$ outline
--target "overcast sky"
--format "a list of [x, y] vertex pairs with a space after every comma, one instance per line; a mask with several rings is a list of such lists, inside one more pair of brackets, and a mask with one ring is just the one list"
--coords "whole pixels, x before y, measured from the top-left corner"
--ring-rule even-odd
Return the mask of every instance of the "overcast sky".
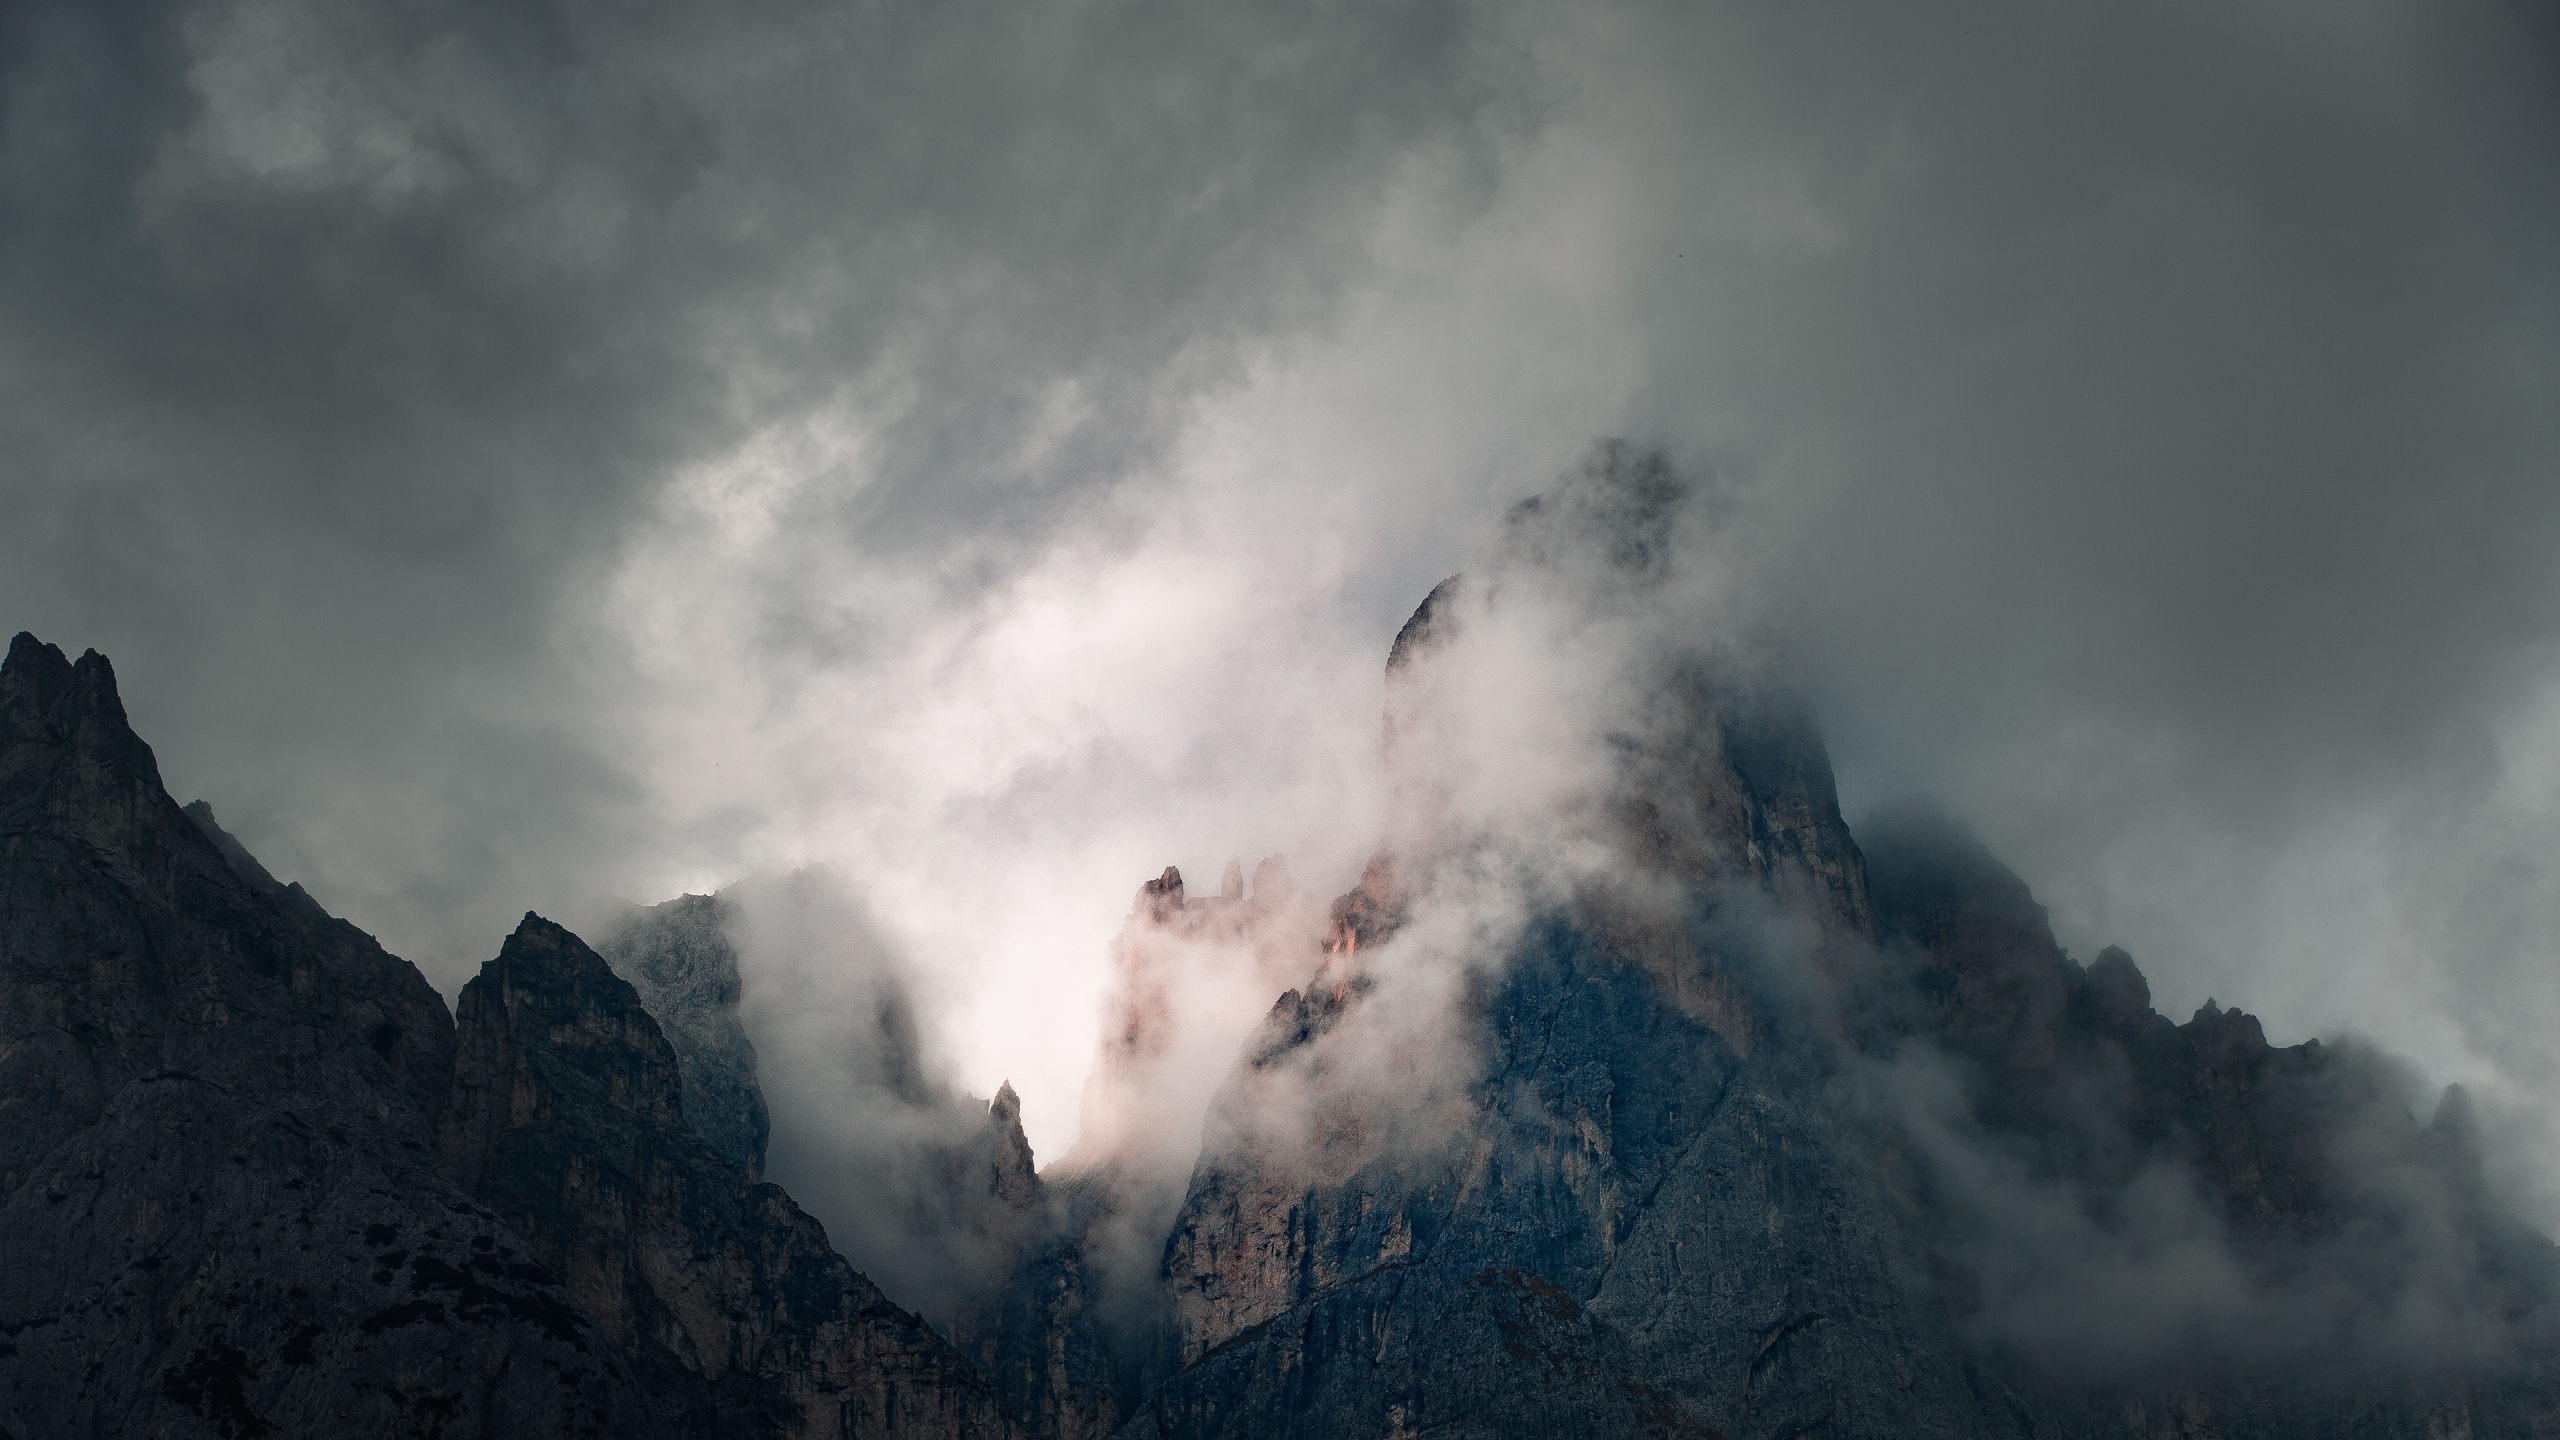
[[2177, 1016], [2211, 996], [2264, 1014], [2277, 1041], [2356, 1030], [2513, 1100], [2560, 1104], [2560, 651], [2560, 36], [2548, 5], [2319, 3], [2084, 6], [1296, 5], [419, 4], [12, 5], [0, 10], [0, 627], [110, 654], [171, 785], [451, 992], [530, 905], [566, 915], [816, 861], [840, 866], [925, 981], [967, 1084], [1014, 1080], [1044, 1157], [1068, 1143], [1110, 937], [1141, 878], [1285, 849], [1311, 884], [1346, 882], [1374, 829], [1379, 663], [1410, 607], [1598, 435], [1658, 442], [1722, 497], [1753, 620], [1783, 638], [1818, 693], [1851, 812], [1904, 791], [1936, 794], [2030, 879], [2076, 954], [2123, 942]]

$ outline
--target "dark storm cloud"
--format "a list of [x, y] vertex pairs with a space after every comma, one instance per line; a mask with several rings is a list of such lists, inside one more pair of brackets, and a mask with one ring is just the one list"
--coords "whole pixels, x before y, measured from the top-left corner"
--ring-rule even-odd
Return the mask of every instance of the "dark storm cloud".
[[1758, 126], [1794, 135], [1818, 243], [1760, 251], [1714, 233], [1717, 174], [1666, 164], [1660, 230], [1726, 272], [1719, 286], [1653, 283], [1694, 303], [1656, 331], [1649, 411], [1674, 430], [1701, 393], [1741, 416], [1799, 516], [1823, 527], [1785, 559], [1816, 562], [1802, 603], [1861, 606], [1845, 660], [1899, 692], [1970, 711], [1976, 693], [2053, 693], [2133, 723], [2193, 728], [2252, 806], [2300, 783], [2391, 778], [2456, 724], [2511, 698], [2560, 615], [2550, 562], [2560, 514], [2551, 395], [2560, 354], [2560, 82], [2549, 28], [2489, 10], [2170, 8], [1981, 27], [1986, 44], [1942, 45], [1942, 20], [1914, 17], [1793, 47], [1745, 93], [1693, 91], [1662, 125], [1666, 137]]
[[2560, 1096], [2528, 1042], [2560, 1007], [2545, 937], [2560, 925], [2560, 592], [2560, 45], [2541, 11], [2491, 6], [1717, 7], [1607, 6], [546, 7], [15, 6], [0, 15], [0, 591], [7, 625], [110, 652], [175, 784], [205, 794], [264, 860], [450, 981], [490, 951], [512, 914], [596, 887], [648, 900], [776, 864], [843, 861], [891, 943], [977, 953], [1036, 1017], [953, 1027], [968, 1085], [1015, 1079], [1043, 1155], [1062, 1145], [1103, 948], [1137, 878], [1289, 847], [1311, 886], [1370, 840], [1377, 657], [1411, 605], [1597, 434], [1663, 441], [1721, 506], [1726, 589], [1812, 670], [1851, 798], [1933, 790], [2027, 873], [2075, 948], [2125, 941], [2168, 1004], [2245, 1003], [2280, 1034], [2356, 1025], [2511, 1099]]
[[[8, 556], [0, 595], [15, 624], [117, 653], [176, 776], [225, 794], [240, 824], [368, 922], [464, 954], [524, 885], [594, 884], [647, 835], [614, 741], [612, 657], [563, 649], [557, 606], [609, 565], [635, 508], [681, 468], [850, 387], [902, 392], [875, 483], [811, 499], [801, 521], [843, 532], [857, 553], [927, 552], [961, 598], [1040, 540], [1061, 509], [1142, 459], [1189, 380], [1169, 366], [1220, 364], [1219, 342], [1291, 323], [1352, 265], [1363, 199], [1413, 145], [1465, 144], [1499, 87], [1463, 11], [1425, 4], [1372, 15], [1121, 7], [748, 7], [741, 10], [217, 5], [13, 8], [7, 20], [5, 330]], [[788, 574], [770, 576], [769, 641], [846, 650], [864, 639], [807, 613]], [[1020, 436], [1063, 384], [1079, 404], [1036, 465], [1019, 463]]]
[[[2547, 9], [2175, 6], [2056, 11], [1660, 12], [1588, 41], [1587, 68], [1625, 76], [1607, 123], [1644, 195], [1629, 207], [1646, 376], [1627, 405], [1633, 430], [1670, 437], [1741, 498], [1729, 557], [1827, 694], [1826, 719], [1854, 795], [1932, 789], [1974, 819], [2034, 880], [2083, 954], [2115, 938], [2141, 949], [2171, 1004], [2243, 993], [2294, 1037], [2452, 1005], [2482, 1051], [2522, 1064], [2555, 999], [2545, 982], [2560, 837], [2533, 755], [2548, 751], [2560, 576], [2560, 42]], [[2403, 1032], [2441, 1066], [2462, 1042]]]
[[1853, 810], [1903, 790], [1935, 791], [2025, 872], [2084, 958], [2112, 939], [2132, 945], [2179, 1016], [2216, 994], [2269, 1013], [2282, 1040], [2361, 1029], [2419, 1055], [2434, 1079], [2489, 1080], [2540, 1133], [2502, 1154], [2551, 1156], [2549, 1022], [2560, 1003], [2549, 936], [2560, 931], [2560, 700], [2553, 669], [2560, 597], [2560, 46], [2547, 11], [2356, 6], [1991, 11], [1643, 10], [1556, 36], [1576, 73], [1605, 76], [1557, 133], [1614, 181], [1628, 342], [1646, 355], [1617, 424], [1670, 442], [1729, 499], [1720, 556], [1780, 647], [1814, 679]]

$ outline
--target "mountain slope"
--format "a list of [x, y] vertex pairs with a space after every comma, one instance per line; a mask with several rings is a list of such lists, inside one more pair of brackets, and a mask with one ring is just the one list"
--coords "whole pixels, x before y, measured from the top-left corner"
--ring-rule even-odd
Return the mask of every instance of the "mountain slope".
[[502, 950], [461, 993], [454, 1093], [441, 1137], [446, 1170], [528, 1241], [533, 1254], [562, 1277], [620, 1352], [665, 1364], [661, 1388], [701, 1411], [694, 1425], [704, 1433], [808, 1436], [1000, 1434], [991, 1388], [971, 1362], [849, 1267], [787, 1195], [720, 1156], [685, 1122], [676, 1056], [632, 989], [572, 933], [529, 913]]
[[[2027, 887], [1959, 830], [1916, 811], [1887, 812], [1856, 838], [1840, 816], [1821, 739], [1742, 640], [1647, 623], [1682, 603], [1671, 541], [1682, 503], [1659, 458], [1606, 446], [1552, 495], [1519, 510], [1485, 570], [1438, 586], [1399, 635], [1388, 665], [1387, 749], [1398, 805], [1386, 853], [1335, 907], [1336, 930], [1226, 1083], [1165, 1256], [1181, 1355], [1125, 1436], [1657, 1434], [1743, 1436], [2427, 1436], [2560, 1433], [2555, 1252], [2490, 1195], [2458, 1093], [2426, 1124], [2407, 1112], [2391, 1062], [2350, 1046], [2269, 1047], [2255, 1018], [2209, 1005], [2183, 1026], [2157, 1015], [2131, 958], [2112, 949], [2086, 968], [2061, 953]], [[1593, 764], [1543, 775], [1519, 745], [1522, 686], [1568, 684], [1539, 735], [1584, 736]], [[1505, 784], [1536, 799], [1532, 809], [1486, 804]]]
[[1162, 1388], [1135, 1434], [1605, 1434], [1974, 1434], [1975, 1405], [1954, 1327], [1904, 1258], [1912, 1248], [1857, 1130], [1832, 1105], [1834, 1074], [1781, 1008], [1754, 994], [1765, 957], [1715, 943], [1718, 916], [1705, 904], [1673, 930], [1634, 934], [1608, 904], [1534, 923], [1437, 1042], [1464, 1059], [1455, 1084], [1336, 1085], [1395, 1025], [1366, 1013], [1404, 998], [1393, 986], [1351, 983], [1283, 997], [1256, 1052], [1222, 1095], [1209, 1144], [1167, 1251], [1187, 1367]]
[[772, 1124], [757, 1078], [757, 1054], [739, 1019], [740, 979], [737, 956], [726, 929], [733, 905], [717, 895], [687, 895], [634, 912], [612, 927], [597, 948], [618, 975], [632, 984], [674, 1051], [684, 1087], [683, 1109], [690, 1123], [716, 1152], [760, 1180]]
[[714, 1152], [686, 1125], [674, 1055], [627, 985], [572, 936], [532, 917], [464, 995], [460, 1031], [424, 978], [291, 886], [281, 886], [202, 809], [182, 813], [125, 718], [109, 665], [17, 636], [0, 671], [0, 1435], [837, 1436], [1005, 1435], [975, 1366], [846, 1266], [789, 1199]]
[[452, 1042], [442, 1003], [411, 968], [349, 938], [324, 949], [276, 896], [246, 881], [162, 790], [151, 751], [128, 729], [109, 665], [93, 653], [76, 662], [20, 634], [0, 671], [0, 1361], [0, 1430], [12, 1435], [671, 1434], [660, 1413], [595, 1344], [595, 1324], [552, 1276], [518, 1256], [523, 1242], [437, 1172], [423, 1076]]
[[[2560, 1257], [2485, 1182], [2479, 1130], [2459, 1090], [2415, 1116], [2395, 1062], [2352, 1043], [2270, 1047], [2256, 1018], [2210, 1002], [2182, 1025], [2158, 1014], [2129, 955], [2067, 956], [2024, 882], [1943, 816], [1891, 807], [1851, 833], [1819, 734], [1749, 635], [1719, 629], [1679, 565], [1684, 492], [1661, 457], [1605, 446], [1551, 495], [1517, 510], [1484, 567], [1436, 587], [1394, 643], [1385, 686], [1390, 803], [1377, 855], [1329, 909], [1297, 894], [1276, 862], [1196, 899], [1169, 868], [1136, 896], [1079, 1150], [1037, 1175], [1010, 1089], [984, 1108], [926, 1078], [895, 986], [856, 1044], [911, 1130], [835, 1209], [904, 1245], [954, 1343], [853, 1270], [788, 1194], [757, 1179], [766, 1133], [723, 898], [685, 897], [607, 942], [619, 966], [530, 913], [448, 1013], [417, 972], [260, 866], [201, 804], [180, 812], [124, 717], [108, 664], [17, 637], [0, 672], [0, 1436], [485, 1435], [1057, 1437], [1506, 1436], [2487, 1437], [2560, 1435]], [[1230, 998], [1281, 991], [1205, 1106], [1198, 1078], [1252, 1021]]]

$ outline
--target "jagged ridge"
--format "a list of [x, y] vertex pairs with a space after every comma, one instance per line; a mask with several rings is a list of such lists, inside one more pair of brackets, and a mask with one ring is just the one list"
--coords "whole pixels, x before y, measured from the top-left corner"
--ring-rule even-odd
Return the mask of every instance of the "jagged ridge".
[[789, 1199], [714, 1153], [686, 1127], [673, 1053], [629, 989], [574, 937], [532, 917], [469, 989], [460, 1033], [424, 977], [258, 865], [203, 809], [182, 813], [128, 723], [103, 656], [74, 661], [21, 633], [0, 668], [0, 1265], [0, 1434], [1003, 1435], [977, 1368], [847, 1268]]

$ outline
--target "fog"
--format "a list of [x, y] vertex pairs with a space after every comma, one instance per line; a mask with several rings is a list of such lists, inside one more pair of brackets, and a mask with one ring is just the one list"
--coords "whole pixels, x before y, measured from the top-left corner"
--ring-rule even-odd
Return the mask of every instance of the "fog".
[[[1892, 795], [1933, 794], [2030, 880], [2074, 954], [2124, 943], [2175, 1016], [2214, 998], [2265, 1015], [2273, 1039], [2361, 1033], [2501, 1114], [2556, 1115], [2560, 826], [2560, 43], [2540, 8], [2269, 4], [2097, 10], [1421, 5], [1393, 9], [758, 7], [723, 13], [238, 4], [12, 7], [0, 21], [0, 615], [52, 642], [108, 652], [180, 798], [206, 797], [253, 852], [453, 990], [529, 906], [553, 914], [829, 865], [914, 990], [958, 1093], [1013, 1083], [1044, 1162], [1072, 1145], [1132, 888], [1173, 863], [1195, 882], [1278, 852], [1310, 893], [1346, 890], [1393, 816], [1378, 770], [1384, 651], [1411, 609], [1601, 435], [1663, 443], [1717, 516], [1716, 622], [1791, 657], [1828, 732], [1852, 819]], [[2560, 1150], [2549, 1131], [2506, 1164], [2542, 1184]]]

